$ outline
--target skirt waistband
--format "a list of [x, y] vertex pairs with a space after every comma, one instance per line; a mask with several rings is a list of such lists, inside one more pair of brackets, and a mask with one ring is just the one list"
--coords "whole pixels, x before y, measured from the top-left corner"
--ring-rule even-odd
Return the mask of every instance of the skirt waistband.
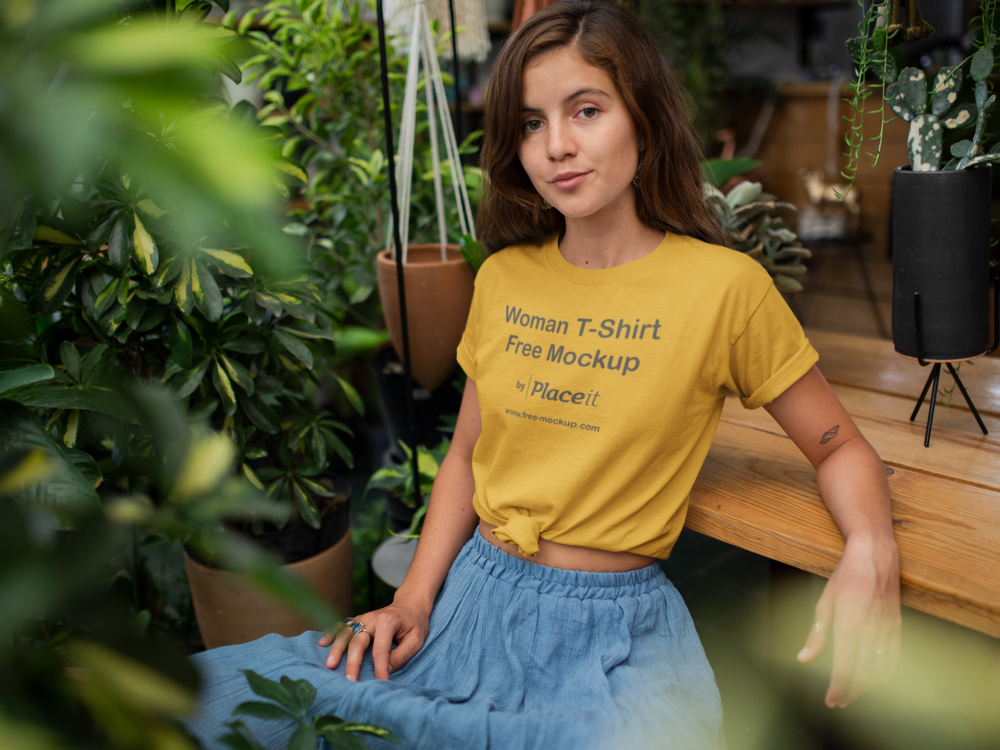
[[612, 599], [641, 595], [670, 583], [656, 562], [635, 570], [620, 572], [598, 572], [560, 569], [523, 560], [502, 550], [485, 539], [477, 528], [461, 554], [469, 562], [482, 568], [487, 574], [521, 588], [531, 589], [543, 594], [584, 599]]

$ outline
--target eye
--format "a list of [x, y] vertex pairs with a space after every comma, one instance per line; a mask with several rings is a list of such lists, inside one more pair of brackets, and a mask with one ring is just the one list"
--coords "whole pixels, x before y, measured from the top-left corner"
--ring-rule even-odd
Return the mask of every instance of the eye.
[[580, 110], [580, 114], [586, 119], [593, 119], [598, 113], [598, 109], [592, 106], [588, 106]]
[[526, 132], [534, 132], [538, 130], [541, 126], [541, 121], [536, 119], [526, 121], [523, 125], [523, 130]]

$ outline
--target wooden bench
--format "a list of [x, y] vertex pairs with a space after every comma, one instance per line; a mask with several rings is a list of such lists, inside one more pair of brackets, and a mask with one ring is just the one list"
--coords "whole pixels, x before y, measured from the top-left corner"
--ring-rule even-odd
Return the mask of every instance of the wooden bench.
[[[903, 604], [1000, 638], [1000, 359], [982, 358], [960, 368], [962, 378], [990, 434], [983, 436], [957, 388], [949, 409], [938, 402], [930, 447], [923, 446], [928, 400], [913, 424], [908, 420], [929, 370], [895, 354], [889, 341], [811, 330], [806, 333], [820, 354], [819, 367], [864, 435], [893, 472], [889, 479], [896, 539], [900, 550]], [[698, 532], [813, 573], [829, 577], [843, 552], [843, 537], [818, 493], [813, 468], [765, 410], [746, 411], [733, 397], [727, 401], [713, 446], [691, 495], [686, 526]], [[951, 377], [941, 377], [941, 388], [952, 385]]]

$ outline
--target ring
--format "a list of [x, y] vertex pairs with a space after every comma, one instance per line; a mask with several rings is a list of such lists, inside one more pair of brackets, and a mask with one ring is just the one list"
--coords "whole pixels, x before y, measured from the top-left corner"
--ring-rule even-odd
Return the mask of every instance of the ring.
[[362, 632], [367, 633], [370, 637], [374, 637], [372, 633], [366, 629], [362, 622], [358, 621], [353, 623], [352, 628], [352, 637], [353, 637]]
[[341, 624], [345, 626], [349, 626], [353, 625], [355, 619], [352, 615], [352, 617], [348, 617], [343, 620]]

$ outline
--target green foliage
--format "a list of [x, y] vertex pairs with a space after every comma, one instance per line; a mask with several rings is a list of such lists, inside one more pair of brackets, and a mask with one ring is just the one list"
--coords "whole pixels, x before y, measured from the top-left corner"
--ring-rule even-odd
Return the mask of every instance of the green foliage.
[[[373, 328], [381, 316], [376, 289], [375, 254], [387, 246], [390, 217], [387, 165], [383, 150], [384, 138], [377, 31], [372, 21], [374, 4], [368, 0], [317, 4], [309, 0], [274, 0], [261, 9], [248, 11], [236, 25], [235, 17], [228, 20], [252, 44], [257, 54], [246, 60], [247, 78], [262, 87], [266, 103], [260, 113], [263, 124], [277, 128], [283, 135], [282, 155], [300, 164], [309, 177], [298, 200], [291, 202], [292, 222], [286, 225], [285, 232], [305, 239], [310, 257], [323, 276], [332, 308]], [[419, 103], [410, 235], [414, 243], [437, 240], [431, 154], [424, 103]], [[389, 42], [388, 59], [397, 138], [406, 63]], [[457, 205], [450, 182], [450, 171], [447, 162], [442, 162], [449, 242], [459, 242]], [[482, 179], [477, 167], [463, 168], [472, 201], [478, 203]], [[475, 131], [459, 147], [463, 155], [477, 152], [473, 144], [482, 134]], [[251, 28], [256, 20], [266, 31]]]
[[704, 180], [716, 188], [720, 188], [733, 177], [748, 172], [760, 165], [760, 161], [748, 158], [720, 159], [710, 159], [702, 162], [702, 169]]
[[802, 260], [811, 257], [811, 251], [801, 246], [797, 236], [774, 214], [795, 209], [794, 205], [776, 201], [774, 197], [762, 192], [761, 183], [741, 182], [725, 194], [713, 186], [705, 184], [706, 198], [716, 214], [731, 246], [753, 258], [769, 272], [777, 288], [783, 292], [799, 292], [803, 288], [797, 278], [806, 273]]
[[[896, 65], [888, 51], [888, 46], [900, 40], [897, 30], [888, 35], [884, 28], [877, 27], [870, 39], [867, 32], [875, 25], [876, 19], [888, 12], [889, 0], [871, 3], [858, 26], [858, 36], [847, 41], [847, 48], [855, 62], [856, 80], [850, 83], [852, 113], [847, 138], [849, 163], [842, 175], [852, 183], [856, 174], [861, 146], [864, 140], [862, 121], [866, 99], [876, 88], [881, 90], [880, 119], [880, 133], [870, 139], [877, 142], [876, 151], [870, 154], [873, 166], [877, 163], [884, 131], [886, 102], [897, 116], [910, 123], [908, 138], [909, 161], [912, 171], [937, 171], [941, 169], [960, 169], [1000, 160], [1000, 155], [984, 149], [982, 142], [988, 117], [995, 105], [995, 97], [989, 94], [987, 82], [992, 72], [996, 42], [996, 0], [979, 0], [980, 14], [970, 23], [975, 29], [972, 52], [960, 65], [942, 68], [935, 77], [934, 85], [929, 91], [924, 72], [914, 68], [905, 68], [897, 74]], [[949, 149], [953, 158], [942, 166], [941, 157], [944, 141], [944, 129], [961, 129], [972, 125], [974, 119], [976, 127], [972, 138], [953, 143]], [[973, 81], [975, 104], [962, 100], [963, 66], [969, 62], [969, 80]], [[873, 89], [866, 84], [865, 77], [868, 71], [875, 72], [882, 83]]]
[[440, 466], [450, 446], [450, 440], [446, 438], [435, 447], [430, 449], [417, 445], [417, 470], [419, 475], [422, 503], [420, 507], [416, 507], [412, 466], [412, 451], [402, 440], [399, 444], [406, 456], [406, 463], [394, 464], [380, 469], [373, 474], [366, 487], [365, 494], [372, 489], [382, 489], [397, 497], [406, 505], [416, 510], [408, 533], [400, 536], [411, 538], [419, 536], [427, 509], [429, 497]]
[[[399, 740], [394, 733], [385, 728], [372, 725], [347, 722], [333, 715], [307, 716], [317, 696], [316, 688], [307, 680], [293, 680], [284, 675], [277, 683], [245, 668], [243, 672], [253, 692], [265, 700], [244, 702], [235, 707], [232, 713], [234, 717], [249, 717], [266, 720], [293, 722], [297, 725], [289, 734], [287, 750], [313, 750], [320, 738], [327, 740], [335, 750], [364, 750], [370, 747], [362, 735], [367, 735], [398, 744]], [[259, 750], [263, 747], [256, 741], [246, 723], [240, 718], [236, 718], [226, 725], [230, 730], [217, 740], [234, 750]]]

